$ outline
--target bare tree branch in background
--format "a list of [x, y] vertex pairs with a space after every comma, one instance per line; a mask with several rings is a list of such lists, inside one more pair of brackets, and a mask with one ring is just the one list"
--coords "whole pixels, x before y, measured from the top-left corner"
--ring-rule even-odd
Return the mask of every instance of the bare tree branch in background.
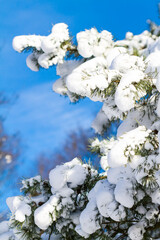
[[80, 158], [85, 161], [89, 161], [91, 158], [92, 165], [96, 168], [98, 164], [98, 157], [91, 153], [88, 148], [89, 144], [89, 138], [93, 137], [93, 135], [90, 130], [85, 130], [80, 128], [78, 131], [74, 131], [70, 133], [66, 139], [65, 143], [60, 146], [60, 148], [56, 150], [49, 155], [44, 154], [43, 152], [38, 158], [38, 168], [39, 172], [42, 176], [46, 178], [48, 176], [48, 172], [57, 165], [64, 164], [62, 163], [68, 162], [72, 159], [76, 157]]

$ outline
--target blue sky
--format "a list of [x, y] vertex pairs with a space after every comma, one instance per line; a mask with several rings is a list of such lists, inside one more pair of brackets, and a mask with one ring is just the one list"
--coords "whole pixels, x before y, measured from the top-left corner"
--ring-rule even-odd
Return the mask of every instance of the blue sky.
[[96, 104], [88, 100], [82, 101], [81, 103], [74, 105], [69, 104], [69, 100], [61, 97], [52, 92], [52, 84], [57, 78], [55, 68], [47, 70], [40, 70], [37, 74], [26, 67], [25, 60], [27, 55], [16, 53], [12, 48], [12, 40], [15, 35], [34, 34], [48, 35], [53, 24], [60, 22], [68, 23], [71, 34], [75, 36], [76, 33], [82, 30], [95, 27], [99, 30], [105, 29], [112, 32], [115, 38], [120, 39], [124, 38], [126, 32], [131, 30], [134, 34], [138, 34], [147, 28], [146, 20], [150, 19], [159, 23], [158, 14], [158, 0], [136, 0], [132, 1], [126, 0], [98, 0], [83, 0], [79, 1], [71, 0], [4, 0], [0, 0], [0, 91], [9, 96], [17, 95], [18, 99], [3, 112], [6, 119], [5, 123], [5, 127], [8, 133], [12, 134], [16, 132], [20, 132], [23, 148], [23, 152], [21, 158], [23, 163], [20, 168], [22, 175], [30, 176], [32, 173], [32, 164], [38, 154], [42, 151], [50, 151], [56, 148], [65, 141], [67, 134], [83, 124], [85, 128], [89, 127], [96, 113], [100, 107], [100, 104]]

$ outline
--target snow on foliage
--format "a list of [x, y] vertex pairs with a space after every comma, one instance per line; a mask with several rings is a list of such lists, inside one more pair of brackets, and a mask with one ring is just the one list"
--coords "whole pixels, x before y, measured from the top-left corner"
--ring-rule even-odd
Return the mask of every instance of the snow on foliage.
[[60, 23], [53, 26], [51, 33], [47, 36], [27, 35], [29, 36], [18, 36], [13, 39], [13, 47], [16, 51], [21, 52], [28, 49], [32, 48], [33, 49], [33, 53], [27, 57], [27, 65], [30, 69], [34, 71], [38, 71], [39, 67], [40, 66], [44, 68], [48, 68], [54, 64], [60, 63], [63, 62], [63, 59], [66, 53], [68, 45], [70, 44], [69, 34], [67, 25], [63, 23]]
[[50, 36], [40, 36], [32, 35], [14, 37], [13, 46], [16, 51], [32, 50], [32, 54], [27, 57], [27, 66], [34, 71], [38, 71], [39, 67], [46, 68], [57, 64], [57, 74], [61, 77], [53, 84], [53, 90], [62, 95], [67, 95], [73, 103], [81, 98], [87, 97], [94, 101], [103, 102], [103, 106], [92, 125], [97, 133], [101, 134], [116, 120], [122, 120], [117, 131], [117, 136], [107, 139], [104, 134], [100, 139], [96, 138], [91, 141], [90, 147], [91, 151], [99, 154], [101, 167], [105, 172], [99, 173], [88, 164], [84, 164], [76, 158], [51, 170], [49, 174], [49, 180], [43, 180], [40, 176], [22, 181], [22, 188], [23, 196], [9, 197], [7, 203], [12, 213], [9, 222], [1, 222], [0, 227], [0, 239], [14, 240], [19, 239], [29, 240], [64, 239], [77, 239], [138, 240], [160, 239], [160, 157], [159, 152], [160, 130], [160, 47], [159, 26], [152, 24], [151, 32], [145, 31], [137, 36], [128, 31], [124, 40], [114, 41], [111, 33], [105, 30], [100, 33], [94, 28], [77, 33], [77, 46], [72, 43], [67, 24], [54, 24]]
[[107, 50], [111, 48], [113, 43], [112, 38], [113, 38], [111, 33], [105, 30], [100, 33], [94, 28], [90, 29], [92, 30], [88, 30], [80, 32], [77, 35], [77, 41], [78, 45], [77, 48], [80, 55], [85, 58], [89, 58], [90, 57], [95, 56], [95, 57], [103, 55], [107, 53]]

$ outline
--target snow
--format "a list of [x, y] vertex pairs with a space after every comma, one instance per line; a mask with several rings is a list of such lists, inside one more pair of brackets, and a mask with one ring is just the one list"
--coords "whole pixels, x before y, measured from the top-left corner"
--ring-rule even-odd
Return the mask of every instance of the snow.
[[81, 225], [77, 225], [79, 226], [76, 226], [75, 231], [81, 236], [85, 238], [88, 238], [89, 236], [89, 234], [88, 234], [81, 229]]
[[88, 57], [94, 56], [96, 57], [104, 54], [107, 49], [111, 48], [112, 44], [113, 44], [112, 39], [112, 34], [109, 32], [105, 30], [100, 33], [94, 28], [91, 28], [93, 29], [83, 31], [78, 33], [77, 36], [78, 47], [77, 47], [79, 54], [85, 58], [90, 58]]
[[59, 23], [59, 24], [54, 25], [52, 29], [52, 33], [48, 36], [49, 37], [43, 38], [41, 45], [42, 49], [44, 52], [49, 54], [50, 53], [56, 54], [60, 47], [58, 41], [61, 42], [67, 41], [69, 38], [68, 27], [67, 25], [63, 23]]
[[15, 196], [17, 197], [11, 197], [7, 198], [6, 203], [7, 201], [7, 204], [11, 211], [15, 216], [15, 219], [20, 222], [24, 222], [26, 216], [30, 216], [32, 212], [31, 213], [31, 208], [29, 204], [28, 203], [30, 202], [26, 200], [28, 199], [24, 199], [24, 198], [20, 196]]
[[42, 180], [41, 176], [39, 175], [36, 176], [28, 179], [22, 180], [22, 188], [26, 188], [31, 187], [36, 183], [40, 183]]
[[62, 166], [58, 166], [54, 169], [50, 171], [49, 178], [50, 183], [52, 187], [56, 190], [58, 190], [66, 186], [73, 188], [77, 187], [79, 185], [83, 184], [86, 178], [86, 171], [84, 167], [82, 166], [80, 161], [76, 158], [72, 160], [72, 163], [66, 163], [63, 165]]
[[106, 56], [107, 64], [110, 68], [110, 64], [111, 65], [113, 60], [119, 55], [123, 53], [123, 54], [127, 52], [127, 49], [123, 47], [115, 47], [109, 50], [108, 51]]
[[159, 118], [160, 116], [160, 98], [159, 98], [157, 103], [157, 107], [156, 112]]
[[109, 165], [108, 164], [108, 160], [107, 156], [102, 156], [100, 159], [100, 165], [102, 168], [102, 169], [106, 171], [108, 169]]
[[143, 238], [144, 229], [142, 224], [136, 224], [132, 226], [131, 226], [128, 231], [128, 234], [131, 239], [132, 240], [142, 240]]
[[148, 52], [151, 53], [160, 51], [160, 37], [158, 37], [155, 41], [151, 42], [148, 47]]
[[140, 206], [136, 208], [137, 212], [143, 215], [145, 214], [147, 210], [146, 210], [144, 206], [140, 205], [142, 206]]
[[54, 91], [59, 94], [62, 95], [66, 95], [68, 91], [65, 83], [65, 79], [64, 78], [60, 78], [54, 82], [53, 87], [53, 91]]
[[67, 176], [67, 168], [68, 170], [67, 166], [61, 165], [63, 166], [58, 166], [54, 169], [50, 171], [49, 176], [49, 180], [52, 187], [57, 190], [62, 188], [66, 184]]
[[97, 230], [101, 228], [100, 227], [98, 220], [96, 220], [96, 216], [98, 212], [95, 201], [90, 201], [87, 205], [85, 209], [82, 212], [80, 216], [80, 219], [81, 229], [88, 234], [92, 234], [93, 233]]
[[78, 61], [76, 60], [67, 60], [69, 61], [65, 61], [61, 64], [58, 64], [56, 70], [57, 75], [62, 76], [60, 77], [64, 77], [71, 73], [73, 70], [83, 63], [83, 60]]
[[[144, 103], [144, 106], [137, 109], [131, 109], [127, 116], [124, 120], [120, 125], [117, 130], [117, 137], [119, 137], [126, 132], [130, 131], [136, 128], [140, 125], [140, 126], [144, 126], [148, 129], [157, 129], [157, 125], [155, 126], [154, 127], [153, 122], [155, 122], [157, 118], [157, 117], [155, 113], [156, 112], [148, 113], [148, 109], [146, 105]], [[153, 97], [151, 104], [153, 104], [154, 107], [155, 105], [154, 99]]]
[[135, 172], [135, 177], [138, 183], [142, 184], [143, 186], [143, 181], [146, 176], [150, 177], [150, 171], [152, 171], [152, 170], [155, 166], [156, 161], [157, 163], [157, 159], [155, 155], [149, 155], [142, 164], [143, 164], [143, 168], [137, 169]]
[[158, 170], [155, 174], [156, 181], [160, 187], [160, 170]]
[[8, 221], [4, 221], [0, 223], [0, 234], [7, 232], [8, 232], [9, 228]]
[[117, 109], [118, 104], [116, 107], [116, 100], [114, 103], [114, 100], [112, 96], [111, 96], [107, 98], [104, 103], [102, 108], [102, 112], [103, 110], [105, 114], [110, 121], [113, 119], [123, 119], [122, 111], [118, 108]]
[[133, 185], [131, 181], [127, 180], [119, 180], [117, 184], [116, 185], [114, 192], [115, 198], [117, 202], [118, 202], [125, 207], [130, 208], [132, 208], [134, 204], [134, 196]]
[[135, 56], [131, 56], [128, 54], [122, 54], [124, 53], [120, 54], [114, 58], [111, 64], [110, 69], [119, 71], [121, 73], [125, 73], [129, 70], [139, 70], [143, 71], [145, 67], [145, 65], [142, 58]]
[[73, 70], [72, 73], [67, 76], [66, 81], [67, 88], [72, 92], [73, 92], [82, 96], [91, 96], [91, 89], [93, 90], [97, 87], [102, 90], [103, 90], [108, 87], [110, 80], [108, 77], [108, 74], [106, 70], [105, 69], [105, 65], [107, 64], [106, 60], [102, 57], [97, 57], [95, 58], [90, 60], [84, 63], [83, 63], [78, 67]]
[[95, 193], [97, 206], [99, 211], [101, 215], [105, 217], [109, 217], [108, 212], [107, 214], [108, 210], [107, 207], [112, 201], [113, 203], [114, 197], [113, 190], [113, 186], [109, 184], [107, 180], [103, 181], [99, 181], [96, 185], [95, 188]]
[[[66, 50], [69, 43], [69, 36], [68, 27], [67, 25], [63, 23], [58, 23], [60, 24], [55, 24], [52, 29], [52, 33], [47, 36], [28, 35], [28, 36], [24, 35], [15, 37], [13, 40], [13, 47], [16, 51], [21, 52], [26, 48], [30, 48], [36, 50], [37, 52], [34, 51], [31, 55], [29, 55], [26, 62], [27, 62], [27, 66], [33, 71], [38, 71], [39, 69], [39, 65], [44, 68], [49, 68], [49, 67], [58, 63], [63, 63], [63, 58], [64, 58], [66, 54]], [[62, 46], [62, 43], [64, 43], [64, 46]]]
[[27, 57], [26, 62], [27, 65], [31, 70], [36, 72], [39, 71], [39, 66], [38, 59], [39, 55], [37, 53], [33, 53], [31, 54]]
[[157, 189], [151, 194], [152, 202], [156, 204], [160, 204], [160, 189], [159, 188]]
[[146, 73], [147, 73], [151, 75], [152, 77], [156, 77], [158, 72], [160, 71], [160, 65], [159, 61], [156, 60], [160, 58], [160, 51], [157, 51], [152, 53], [145, 59], [146, 66], [147, 64]]
[[158, 213], [158, 209], [155, 207], [151, 207], [149, 211], [147, 211], [146, 216], [147, 220], [151, 220], [154, 219], [154, 215], [155, 217]]
[[124, 210], [124, 207], [120, 205], [115, 201], [111, 202], [107, 207], [107, 210], [109, 217], [113, 220], [117, 222], [119, 222], [125, 218], [126, 216], [126, 214]]
[[13, 235], [12, 229], [11, 231], [9, 228], [9, 222], [8, 221], [4, 221], [0, 223], [0, 240], [10, 240], [10, 237], [14, 236]]
[[123, 40], [117, 41], [115, 42], [116, 46], [123, 46], [127, 48], [129, 53], [132, 54], [134, 53], [135, 49], [137, 50], [139, 54], [141, 54], [145, 56], [148, 55], [148, 51], [147, 51], [149, 47], [154, 41], [156, 38], [156, 36], [152, 35], [149, 31], [145, 30], [145, 31], [138, 35], [133, 35], [133, 33], [129, 32], [130, 33], [126, 33], [126, 38]]
[[123, 167], [117, 167], [115, 168], [109, 168], [107, 172], [107, 177], [108, 181], [112, 184], [117, 184], [119, 177], [120, 173], [121, 173], [122, 170], [123, 172]]
[[119, 109], [124, 112], [129, 110], [134, 107], [134, 105], [135, 101], [139, 99], [145, 95], [145, 93], [140, 91], [139, 90], [137, 95], [137, 91], [133, 84], [134, 83], [138, 83], [139, 81], [144, 79], [144, 74], [142, 71], [138, 70], [131, 70], [122, 76], [120, 83], [117, 88], [115, 95], [115, 102]]
[[[79, 218], [80, 212], [70, 213], [71, 209], [75, 209], [75, 200], [72, 199], [75, 197], [73, 188], [74, 189], [83, 184], [89, 172], [88, 165], [86, 164], [82, 164], [78, 158], [74, 158], [72, 161], [68, 162], [63, 165], [58, 166], [54, 169], [50, 171], [49, 178], [49, 182], [52, 188], [51, 189], [52, 194], [50, 198], [41, 206], [36, 209], [34, 213], [34, 219], [35, 223], [40, 229], [45, 230], [54, 222], [56, 221], [59, 216], [59, 212], [64, 219], [68, 219], [68, 218], [72, 219], [74, 224], [79, 225]], [[62, 229], [64, 223], [66, 224], [64, 220], [62, 223], [57, 224], [57, 229]], [[92, 172], [93, 176], [97, 172]]]
[[[143, 157], [139, 155], [134, 155], [133, 158], [133, 162], [132, 160], [129, 164], [132, 169], [136, 169], [139, 165], [143, 164], [144, 160], [145, 162], [145, 157]], [[146, 144], [145, 145], [146, 147]]]
[[85, 168], [82, 167], [84, 166], [78, 165], [75, 166], [68, 171], [67, 176], [67, 181], [69, 185], [69, 187], [74, 188], [75, 188], [79, 185], [82, 185], [84, 182], [86, 178], [86, 172]]
[[[108, 162], [109, 166], [114, 168], [115, 167], [123, 166], [123, 165], [127, 164], [128, 160], [128, 155], [125, 154], [125, 148], [126, 150], [127, 146], [131, 146], [131, 149], [134, 149], [136, 146], [145, 142], [147, 137], [149, 136], [150, 130], [146, 130], [144, 126], [141, 126], [124, 134], [116, 140], [114, 145], [108, 154]], [[134, 157], [133, 160], [134, 162]]]
[[108, 119], [105, 113], [101, 110], [100, 110], [97, 115], [93, 122], [92, 123], [92, 128], [94, 128], [95, 132], [101, 134], [103, 131], [103, 129], [105, 125], [108, 120]]
[[158, 73], [156, 77], [157, 78], [156, 85], [157, 90], [160, 92], [160, 73]]
[[12, 45], [13, 45], [14, 50], [19, 51], [17, 52], [21, 52], [26, 48], [31, 47], [35, 48], [34, 47], [39, 51], [41, 50], [41, 42], [44, 37], [43, 36], [29, 35], [25, 36], [27, 35], [21, 35], [23, 36], [18, 36], [14, 37]]
[[12, 233], [11, 233], [5, 232], [7, 233], [2, 233], [4, 234], [0, 235], [0, 240], [10, 240], [11, 236], [12, 238]]
[[54, 221], [55, 220], [56, 220], [55, 216], [54, 215], [55, 208], [53, 204], [53, 200], [51, 205], [50, 201], [49, 200], [48, 202], [47, 202], [40, 207], [35, 210], [34, 215], [34, 219], [35, 223], [40, 229], [45, 230], [52, 224], [52, 217]]

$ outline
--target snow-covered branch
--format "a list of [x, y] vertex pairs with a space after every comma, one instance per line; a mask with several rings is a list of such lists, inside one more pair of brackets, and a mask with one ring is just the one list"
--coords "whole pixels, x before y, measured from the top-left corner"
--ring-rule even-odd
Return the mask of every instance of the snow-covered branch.
[[[91, 151], [98, 153], [101, 159], [100, 163], [104, 173], [98, 173], [88, 164], [82, 164], [80, 160], [76, 158], [69, 162], [54, 168], [49, 175], [49, 181], [42, 180], [40, 176], [23, 181], [22, 191], [25, 195], [8, 198], [7, 202], [12, 214], [9, 222], [1, 223], [2, 229], [0, 233], [0, 239], [22, 239], [26, 240], [33, 239], [78, 239], [139, 240], [160, 239], [160, 160], [159, 150], [160, 132], [160, 47], [159, 26], [152, 26], [151, 32], [145, 31], [138, 35], [134, 35], [129, 31], [124, 40], [114, 41], [111, 33], [105, 30], [99, 33], [95, 28], [77, 33], [77, 45], [73, 45], [69, 34], [67, 24], [54, 24], [50, 36], [24, 36], [14, 37], [13, 46], [16, 51], [20, 52], [31, 49], [34, 51], [27, 58], [27, 66], [36, 72], [40, 67], [47, 68], [57, 64], [57, 74], [61, 77], [53, 84], [53, 90], [62, 95], [67, 95], [72, 102], [87, 97], [94, 101], [103, 102], [103, 106], [92, 125], [97, 133], [102, 133], [109, 124], [115, 120], [123, 120], [117, 131], [117, 136], [110, 139], [94, 139], [91, 143]], [[70, 59], [71, 54], [76, 59]]]

